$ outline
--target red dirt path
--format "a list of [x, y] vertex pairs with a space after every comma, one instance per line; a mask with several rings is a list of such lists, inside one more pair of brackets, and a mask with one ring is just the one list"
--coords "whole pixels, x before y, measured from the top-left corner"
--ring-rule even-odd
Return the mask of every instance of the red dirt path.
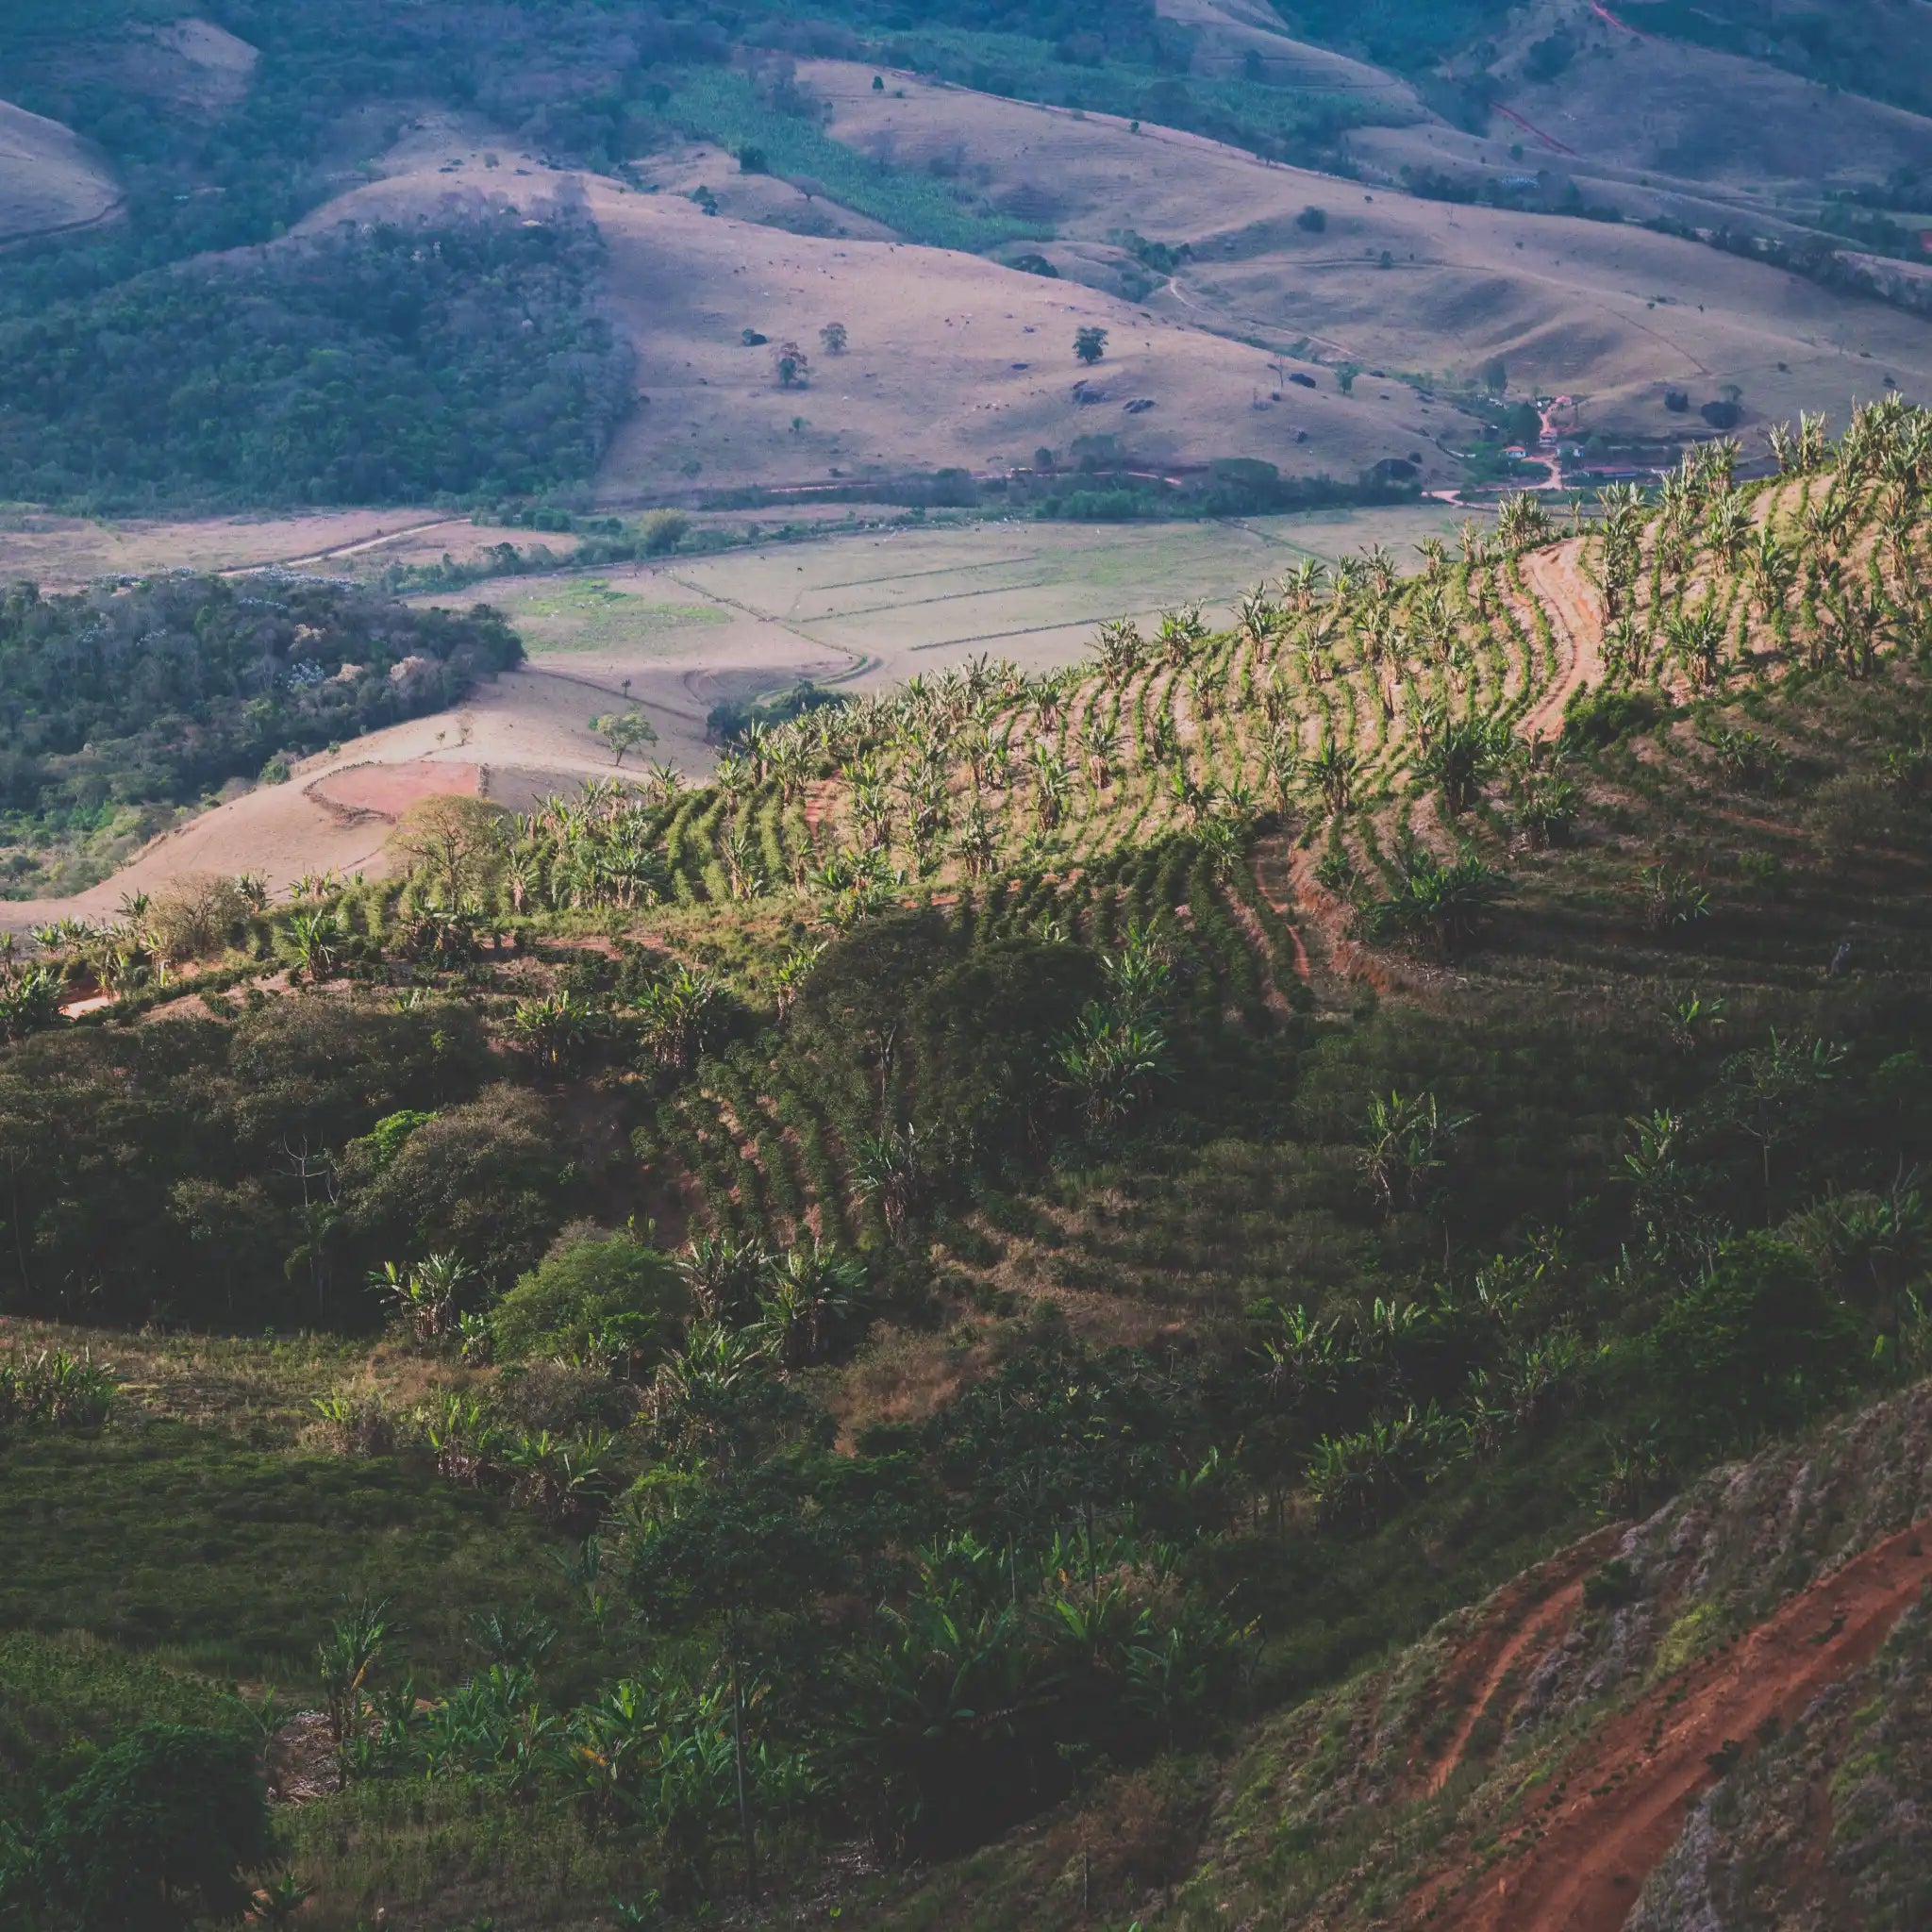
[[1932, 1558], [1922, 1525], [1900, 1531], [1807, 1589], [1740, 1641], [1653, 1687], [1634, 1707], [1588, 1738], [1568, 1774], [1590, 1785], [1544, 1818], [1526, 1846], [1483, 1877], [1477, 1894], [1457, 1896], [1447, 1873], [1417, 1888], [1404, 1924], [1452, 1923], [1459, 1932], [1620, 1932], [1635, 1904], [1643, 1880], [1676, 1840], [1690, 1804], [1714, 1776], [1707, 1757], [1732, 1741], [1747, 1746], [1770, 1719], [1789, 1724], [1820, 1691], [1871, 1661], [1900, 1617], [1932, 1579]]
[[1482, 1713], [1533, 1643], [1545, 1652], [1570, 1624], [1581, 1605], [1584, 1578], [1613, 1552], [1626, 1526], [1618, 1523], [1570, 1547], [1506, 1589], [1488, 1616], [1467, 1641], [1443, 1676], [1454, 1685], [1479, 1679], [1453, 1735], [1429, 1770], [1427, 1788], [1431, 1795], [1441, 1790], [1460, 1761]]
[[1592, 592], [1578, 568], [1582, 544], [1573, 539], [1554, 548], [1524, 554], [1523, 563], [1524, 584], [1549, 615], [1560, 647], [1567, 645], [1566, 661], [1551, 686], [1523, 718], [1519, 729], [1524, 737], [1535, 740], [1552, 736], [1561, 730], [1565, 705], [1579, 685], [1603, 681], [1602, 625]]

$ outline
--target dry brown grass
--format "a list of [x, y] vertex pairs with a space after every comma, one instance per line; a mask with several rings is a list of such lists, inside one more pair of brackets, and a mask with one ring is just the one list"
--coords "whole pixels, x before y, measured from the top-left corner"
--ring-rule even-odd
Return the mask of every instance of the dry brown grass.
[[104, 161], [65, 126], [0, 100], [0, 246], [32, 237], [85, 227], [110, 218], [121, 208], [121, 189]]
[[976, 1330], [971, 1327], [938, 1333], [888, 1327], [873, 1339], [850, 1366], [838, 1373], [822, 1392], [838, 1425], [838, 1445], [849, 1452], [867, 1429], [876, 1425], [922, 1423], [991, 1374], [999, 1359], [994, 1344]]
[[[1642, 229], [1436, 202], [1263, 161], [1199, 137], [1010, 102], [895, 76], [895, 88], [874, 95], [868, 69], [814, 61], [800, 72], [834, 106], [838, 138], [916, 165], [944, 151], [993, 197], [1050, 183], [1062, 242], [1047, 250], [1066, 273], [1116, 288], [1126, 258], [1109, 236], [1124, 227], [1195, 250], [1172, 290], [1150, 298], [1155, 312], [1207, 328], [1257, 332], [1286, 344], [1304, 335], [1330, 360], [1346, 355], [1371, 367], [1471, 376], [1492, 356], [1505, 358], [1515, 391], [1542, 387], [1584, 397], [1583, 426], [1683, 427], [1661, 408], [1665, 387], [1690, 387], [1705, 401], [1728, 380], [1743, 387], [1747, 407], [1772, 419], [1824, 407], [1842, 420], [1852, 398], [1876, 395], [1883, 373], [1922, 389], [1932, 373], [1932, 330], [1923, 321], [1830, 292], [1777, 270]], [[1352, 137], [1366, 158], [1521, 175], [1559, 158], [1512, 158], [1516, 128], [1484, 141], [1432, 124]], [[1663, 201], [1607, 162], [1585, 181], [1635, 215], [1662, 211]], [[1590, 111], [1648, 126], [1613, 75]], [[1698, 219], [1722, 220], [1725, 204], [1708, 183], [1677, 179], [1655, 184], [1707, 202]], [[1355, 400], [1405, 399], [1400, 386], [1361, 380]], [[1329, 213], [1324, 232], [1300, 231], [1292, 218], [1310, 203]], [[1771, 118], [1760, 137], [1792, 150], [1789, 122]], [[1756, 94], [1745, 90], [1723, 112], [1748, 121]]]

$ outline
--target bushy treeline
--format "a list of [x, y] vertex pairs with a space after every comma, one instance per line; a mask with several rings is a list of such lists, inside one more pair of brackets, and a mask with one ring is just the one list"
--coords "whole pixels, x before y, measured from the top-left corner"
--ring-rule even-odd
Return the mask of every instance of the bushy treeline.
[[223, 578], [182, 575], [70, 594], [45, 594], [24, 583], [0, 595], [0, 803], [27, 837], [68, 814], [107, 805], [182, 805], [236, 777], [254, 777], [279, 755], [304, 753], [453, 703], [475, 683], [521, 661], [522, 643], [492, 611], [414, 610], [336, 582], [285, 577]]
[[480, 208], [464, 216], [359, 227], [274, 247], [218, 265], [166, 270], [0, 325], [0, 494], [114, 508], [166, 504], [388, 502], [480, 491], [533, 493], [589, 475], [630, 404], [631, 353], [596, 310], [602, 245], [592, 224], [558, 207], [536, 222], [512, 209]]

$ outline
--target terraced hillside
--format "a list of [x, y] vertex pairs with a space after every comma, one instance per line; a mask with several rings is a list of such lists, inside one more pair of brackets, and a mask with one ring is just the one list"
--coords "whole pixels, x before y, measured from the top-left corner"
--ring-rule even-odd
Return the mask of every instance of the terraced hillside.
[[[1609, 1924], [1778, 1884], [1847, 1927], [1896, 1924], [1902, 1879], [1875, 1824], [1926, 1799], [1921, 1766], [1871, 1698], [1911, 1680], [1932, 1306], [1926, 936], [1932, 782], [1924, 610], [1932, 416], [1888, 400], [1829, 441], [1815, 422], [1780, 434], [1781, 474], [1743, 484], [1716, 444], [1651, 499], [1613, 492], [1571, 528], [1514, 498], [1491, 536], [1291, 570], [1216, 630], [1192, 612], [1102, 627], [1090, 666], [1043, 679], [990, 662], [744, 731], [703, 786], [650, 766], [513, 815], [476, 798], [426, 800], [402, 816], [389, 880], [213, 881], [40, 935], [0, 997], [6, 1471], [25, 1522], [0, 1600], [0, 1817], [23, 1846], [58, 1845], [55, 1790], [127, 1726], [77, 1686], [72, 1647], [245, 1751], [274, 1786], [273, 1845], [315, 1925], [627, 1925], [714, 1914], [965, 1928], [1230, 1923]], [[260, 1567], [238, 1522], [275, 1553], [270, 1614], [239, 1583]], [[650, 754], [621, 711], [599, 727], [631, 764]]]
[[[1236, 629], [1210, 632], [1192, 610], [1170, 612], [1151, 639], [1124, 625], [1103, 627], [1091, 670], [1032, 680], [991, 662], [750, 737], [698, 791], [660, 774], [642, 791], [537, 813], [514, 861], [538, 905], [626, 905], [660, 894], [682, 907], [832, 901], [843, 920], [892, 901], [928, 900], [974, 942], [1048, 930], [1107, 947], [1133, 930], [1175, 924], [1203, 967], [1196, 1000], [1261, 1028], [1288, 1010], [1346, 1005], [1355, 982], [1439, 992], [1474, 979], [1585, 989], [1608, 974], [1668, 973], [1687, 930], [1740, 981], [1799, 984], [1827, 967], [1842, 941], [1865, 965], [1906, 965], [1924, 931], [1916, 872], [1888, 843], [1887, 808], [1911, 795], [1925, 753], [1893, 707], [1925, 638], [1924, 489], [1932, 459], [1925, 416], [1890, 405], [1861, 414], [1826, 470], [1817, 425], [1792, 434], [1785, 475], [1739, 487], [1719, 443], [1670, 482], [1656, 506], [1616, 490], [1577, 535], [1553, 531], [1534, 497], [1507, 503], [1495, 538], [1468, 529], [1459, 554], [1428, 544], [1415, 575], [1380, 549], [1328, 573], [1308, 562], [1243, 601]], [[678, 1102], [671, 1136], [706, 1213], [742, 1233], [760, 1229], [774, 1197], [820, 1204], [781, 1146], [782, 1109], [705, 1091]], [[1883, 753], [1900, 786], [1890, 800], [1844, 764], [1846, 737], [1889, 728], [1907, 733]]]

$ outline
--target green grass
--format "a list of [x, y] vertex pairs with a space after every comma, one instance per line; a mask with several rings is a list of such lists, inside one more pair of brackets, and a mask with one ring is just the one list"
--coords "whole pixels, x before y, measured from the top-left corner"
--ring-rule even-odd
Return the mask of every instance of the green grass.
[[446, 1679], [465, 1668], [467, 1614], [535, 1600], [559, 1623], [571, 1618], [568, 1591], [550, 1554], [566, 1546], [497, 1498], [450, 1488], [430, 1473], [387, 1457], [363, 1461], [246, 1447], [217, 1432], [173, 1421], [122, 1415], [97, 1438], [18, 1431], [0, 1447], [0, 1481], [7, 1498], [7, 1560], [0, 1568], [0, 1628], [46, 1634], [79, 1631], [132, 1651], [164, 1651], [169, 1657], [234, 1678], [307, 1683], [314, 1643], [346, 1599], [388, 1597], [393, 1606], [400, 1656], [429, 1679]]
[[1014, 240], [1047, 238], [1052, 230], [1041, 225], [979, 211], [966, 205], [949, 184], [865, 157], [804, 120], [774, 112], [758, 103], [749, 83], [736, 75], [706, 71], [688, 75], [663, 110], [667, 119], [693, 137], [708, 140], [738, 153], [757, 148], [770, 172], [795, 181], [805, 177], [821, 185], [824, 196], [891, 228], [908, 240], [932, 246], [979, 252]]
[[668, 634], [727, 624], [730, 614], [718, 606], [701, 603], [655, 603], [600, 578], [544, 583], [524, 594], [515, 590], [499, 593], [493, 601], [521, 626], [526, 627], [526, 643], [535, 655], [586, 652], [619, 647]]
[[0, 1820], [37, 1783], [58, 1787], [87, 1746], [111, 1739], [126, 1728], [133, 1712], [143, 1722], [234, 1727], [249, 1723], [238, 1699], [216, 1684], [151, 1657], [130, 1656], [82, 1632], [67, 1632], [53, 1637], [16, 1630], [0, 1636]]
[[316, 1890], [301, 1919], [319, 1932], [352, 1932], [386, 1908], [389, 1923], [451, 1929], [488, 1924], [582, 1928], [613, 1924], [599, 1909], [608, 1899], [641, 1901], [662, 1877], [662, 1862], [652, 1847], [619, 1833], [592, 1834], [579, 1807], [555, 1799], [531, 1805], [508, 1802], [500, 1786], [485, 1778], [455, 1777], [436, 1780], [379, 1781], [358, 1785], [288, 1814], [283, 1830], [291, 1867]]

